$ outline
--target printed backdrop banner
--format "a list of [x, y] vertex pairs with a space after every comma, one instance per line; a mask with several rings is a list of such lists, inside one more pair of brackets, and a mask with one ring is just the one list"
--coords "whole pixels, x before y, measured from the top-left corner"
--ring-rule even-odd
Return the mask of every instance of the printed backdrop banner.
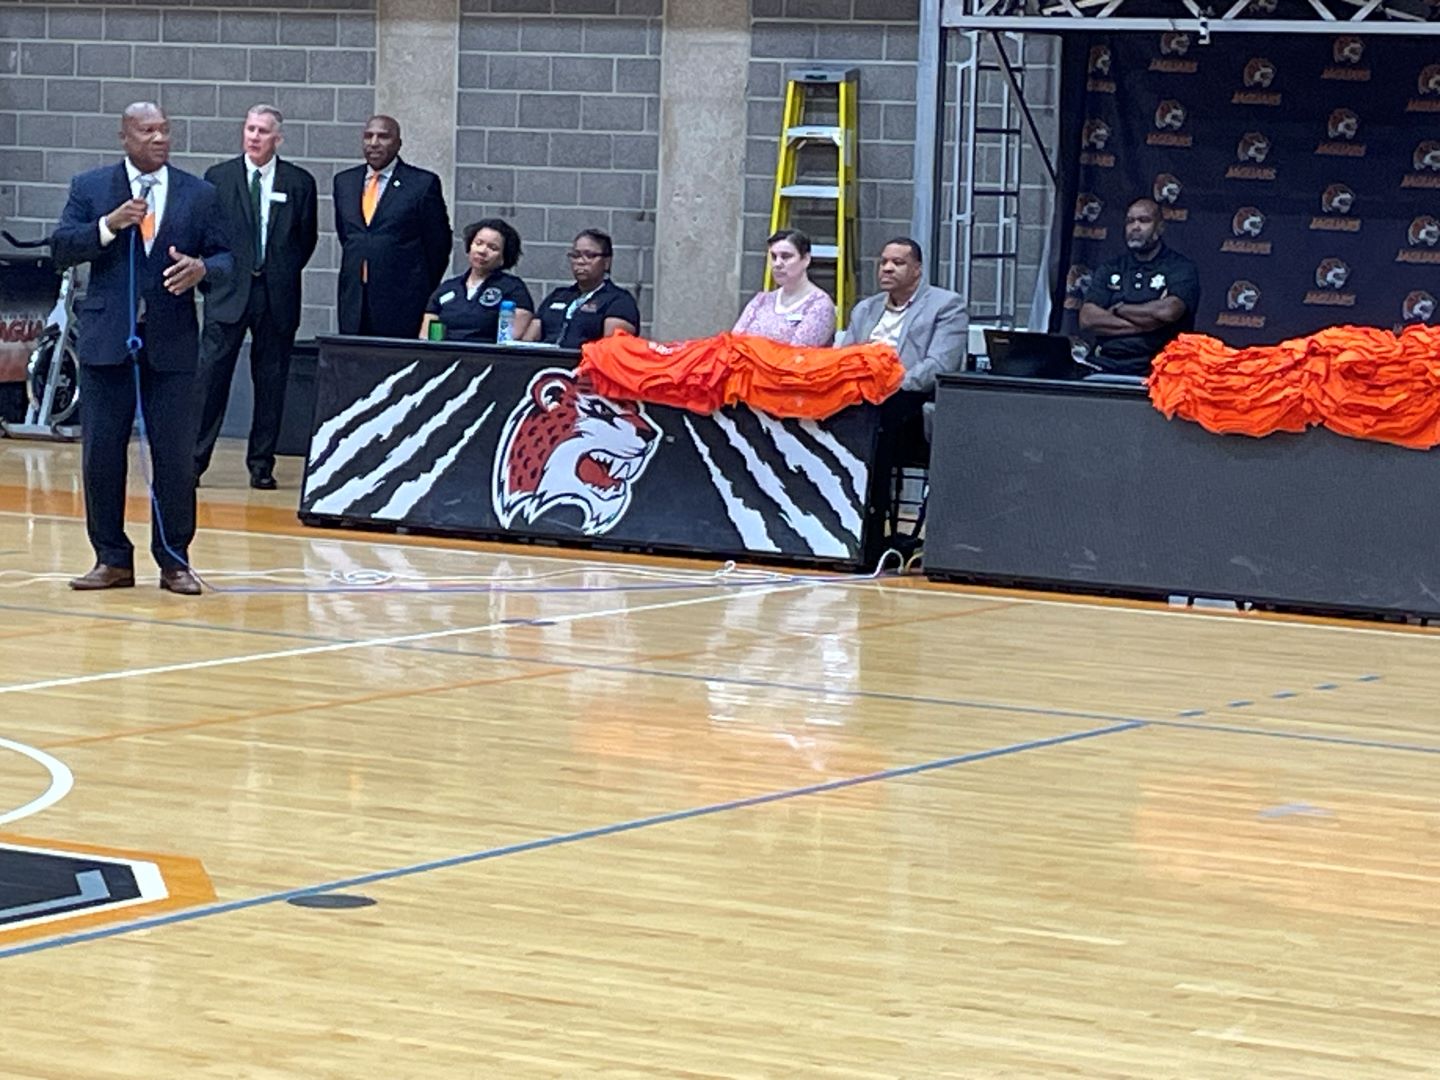
[[1203, 289], [1195, 329], [1237, 345], [1275, 342], [1343, 322], [1391, 328], [1435, 320], [1440, 283], [1440, 38], [1221, 34], [1204, 46], [1187, 33], [1089, 35], [1066, 40], [1062, 136], [1069, 188], [1057, 217], [1060, 331], [1077, 333], [1080, 302], [1093, 269], [1124, 251], [1123, 216], [1131, 199], [1150, 194], [1162, 205], [1168, 243], [1197, 263]]
[[300, 507], [302, 520], [435, 530], [479, 537], [568, 541], [584, 544], [861, 566], [879, 554], [869, 548], [880, 537], [871, 483], [886, 479], [876, 463], [880, 408], [855, 406], [823, 421], [778, 420], [740, 406], [708, 416], [600, 396], [574, 376], [580, 355], [573, 351], [321, 338], [314, 422]]

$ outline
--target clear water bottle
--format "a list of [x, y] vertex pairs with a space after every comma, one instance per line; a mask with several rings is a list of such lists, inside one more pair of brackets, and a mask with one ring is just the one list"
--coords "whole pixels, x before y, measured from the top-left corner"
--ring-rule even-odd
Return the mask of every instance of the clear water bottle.
[[506, 300], [500, 304], [498, 319], [496, 343], [502, 345], [508, 345], [513, 343], [515, 339], [514, 329], [515, 325], [516, 304], [512, 301]]

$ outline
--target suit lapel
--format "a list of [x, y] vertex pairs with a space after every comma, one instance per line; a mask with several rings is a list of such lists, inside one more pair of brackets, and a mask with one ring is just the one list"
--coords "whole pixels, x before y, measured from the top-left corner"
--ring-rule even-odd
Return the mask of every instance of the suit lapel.
[[166, 264], [168, 248], [173, 242], [171, 238], [175, 231], [173, 223], [178, 219], [174, 216], [184, 208], [187, 195], [181, 178], [176, 169], [166, 165], [166, 181], [167, 187], [165, 209], [155, 236], [150, 255], [152, 259], [158, 257], [162, 259], [161, 266]]
[[916, 324], [922, 302], [928, 285], [922, 282], [912, 298], [902, 322], [896, 345], [896, 352], [900, 354], [907, 343]]
[[252, 233], [256, 227], [256, 221], [249, 193], [249, 180], [250, 166], [243, 154], [237, 160], [232, 174], [234, 178], [233, 184], [239, 198], [243, 213]]
[[[267, 262], [275, 248], [275, 240], [288, 223], [291, 201], [296, 193], [289, 188], [288, 167], [284, 161], [277, 160], [272, 187], [272, 197], [269, 207], [269, 217], [265, 243], [265, 254]], [[283, 193], [286, 197], [284, 202], [274, 202], [273, 195]]]

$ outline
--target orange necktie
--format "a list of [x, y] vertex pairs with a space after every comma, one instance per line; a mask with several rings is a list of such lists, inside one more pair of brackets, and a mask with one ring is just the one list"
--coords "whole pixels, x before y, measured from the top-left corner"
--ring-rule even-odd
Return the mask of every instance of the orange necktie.
[[362, 215], [366, 224], [369, 225], [377, 208], [380, 196], [380, 173], [370, 175], [362, 196]]
[[148, 209], [140, 224], [140, 230], [142, 238], [147, 246], [151, 244], [154, 238], [156, 229], [155, 213], [153, 209]]

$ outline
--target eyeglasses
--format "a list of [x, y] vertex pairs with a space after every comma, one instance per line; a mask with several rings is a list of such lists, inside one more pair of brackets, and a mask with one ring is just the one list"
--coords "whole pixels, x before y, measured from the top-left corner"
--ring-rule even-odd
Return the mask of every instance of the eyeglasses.
[[567, 252], [567, 258], [572, 261], [591, 261], [607, 257], [603, 252], [595, 251], [571, 250]]

